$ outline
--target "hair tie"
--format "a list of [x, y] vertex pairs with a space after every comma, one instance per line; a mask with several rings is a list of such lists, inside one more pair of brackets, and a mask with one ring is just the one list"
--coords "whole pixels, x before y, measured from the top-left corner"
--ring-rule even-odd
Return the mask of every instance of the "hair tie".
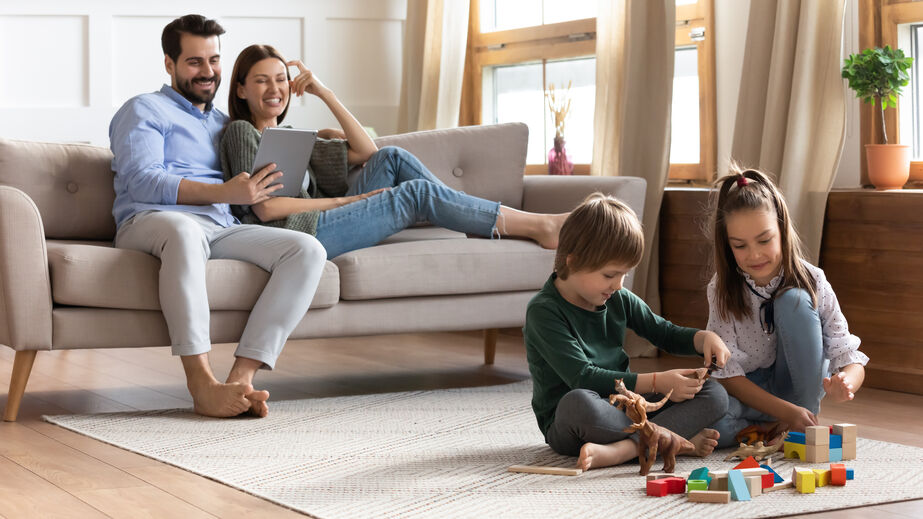
[[744, 187], [748, 185], [749, 183], [748, 179], [742, 175], [737, 178], [736, 182], [738, 187]]

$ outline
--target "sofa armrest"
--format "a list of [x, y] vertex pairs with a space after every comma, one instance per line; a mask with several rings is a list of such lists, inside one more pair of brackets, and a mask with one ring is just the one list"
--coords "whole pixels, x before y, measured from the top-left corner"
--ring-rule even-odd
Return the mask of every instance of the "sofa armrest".
[[531, 212], [546, 213], [558, 213], [571, 211], [590, 194], [597, 191], [616, 197], [631, 207], [639, 217], [643, 218], [646, 190], [646, 181], [640, 177], [566, 176], [543, 176], [525, 176], [523, 188], [523, 210]]
[[52, 349], [52, 298], [46, 245], [42, 221], [38, 208], [29, 196], [19, 189], [0, 185], [0, 342], [17, 350]]

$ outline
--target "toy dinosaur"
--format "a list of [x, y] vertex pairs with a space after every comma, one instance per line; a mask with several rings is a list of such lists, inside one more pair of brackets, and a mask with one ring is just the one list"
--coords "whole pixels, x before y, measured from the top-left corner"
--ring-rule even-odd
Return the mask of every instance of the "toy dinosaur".
[[738, 456], [742, 461], [749, 456], [753, 456], [758, 461], [771, 457], [771, 455], [779, 451], [783, 444], [781, 441], [766, 447], [762, 441], [758, 441], [753, 445], [748, 445], [745, 443], [740, 443], [739, 448], [734, 451], [727, 456], [723, 461], [729, 461]]
[[623, 379], [616, 379], [616, 388], [617, 394], [610, 395], [610, 404], [614, 405], [619, 409], [624, 411], [633, 424], [623, 431], [628, 432], [639, 431], [638, 455], [641, 475], [647, 475], [656, 459], [658, 451], [663, 458], [664, 462], [663, 472], [672, 473], [675, 468], [675, 458], [677, 454], [694, 451], [694, 445], [677, 434], [648, 420], [647, 413], [661, 408], [669, 400], [672, 390], [658, 403], [650, 403], [642, 396], [626, 389]]

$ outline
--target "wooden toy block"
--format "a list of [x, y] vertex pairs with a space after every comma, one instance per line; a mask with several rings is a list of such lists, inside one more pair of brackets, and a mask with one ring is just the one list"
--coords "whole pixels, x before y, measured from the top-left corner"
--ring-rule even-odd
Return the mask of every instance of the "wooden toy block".
[[[687, 481], [687, 490], [691, 492], [696, 490], [701, 491], [708, 491], [708, 480], [699, 480], [691, 479]], [[845, 478], [845, 468], [844, 470], [844, 480]]]
[[730, 503], [730, 491], [708, 491], [694, 490], [689, 492], [688, 497], [689, 501], [705, 503]]
[[682, 494], [686, 492], [686, 481], [684, 478], [676, 477], [671, 477], [656, 481], [662, 481], [666, 482], [667, 486], [667, 494]]
[[857, 458], [856, 443], [854, 442], [846, 442], [844, 438], [842, 450], [842, 460], [853, 460]]
[[708, 491], [728, 491], [728, 477], [723, 477], [719, 478], [715, 476], [709, 483]]
[[806, 460], [806, 445], [802, 444], [785, 441], [783, 446], [784, 458], [789, 459], [799, 459], [803, 461]]
[[842, 436], [837, 434], [831, 434], [829, 438], [829, 446], [831, 449], [836, 448], [842, 448]]
[[784, 480], [783, 479], [772, 467], [767, 464], [764, 464], [760, 466], [768, 471], [772, 474], [774, 478], [773, 482], [776, 483], [780, 483]]
[[737, 469], [741, 472], [744, 477], [757, 476], [761, 476], [770, 472], [766, 468], [757, 467], [755, 468], [751, 468]]
[[755, 468], [759, 468], [759, 464], [753, 456], [748, 456], [748, 457], [735, 466], [734, 469]]
[[830, 481], [831, 484], [837, 486], [842, 486], [846, 485], [846, 468], [844, 464], [836, 463], [830, 463], [830, 470], [831, 474]]
[[854, 478], [854, 469], [850, 468], [847, 468], [846, 471], [846, 479], [849, 480], [853, 480]]
[[842, 436], [842, 441], [846, 443], [850, 442], [855, 443], [857, 439], [857, 426], [853, 424], [840, 423], [842, 424], [833, 424], [833, 433]]
[[728, 473], [728, 488], [731, 493], [732, 499], [736, 501], [750, 501], [750, 490], [742, 473], [738, 470], [730, 470]]
[[801, 444], [803, 445], [806, 444], [806, 438], [805, 433], [801, 432], [788, 432], [786, 437], [784, 441], [792, 443]]
[[790, 480], [784, 480], [783, 478], [782, 482], [777, 483], [771, 487], [763, 489], [762, 492], [765, 493], [792, 487], [794, 483]]
[[687, 479], [690, 480], [704, 480], [707, 482], [711, 481], [712, 477], [708, 475], [709, 471], [707, 467], [701, 467], [692, 471], [690, 475]]
[[708, 476], [714, 478], [727, 478], [728, 476], [728, 471], [726, 470], [716, 470], [714, 471], [710, 471], [708, 472]]
[[646, 486], [646, 494], [649, 496], [658, 497], [662, 497], [667, 495], [668, 491], [668, 485], [665, 479], [658, 479], [656, 480], [647, 481]]
[[675, 474], [671, 473], [650, 473], [646, 475], [646, 480], [649, 481], [658, 479], [662, 479], [670, 477], [675, 477]]
[[829, 462], [837, 462], [842, 461], [842, 448], [830, 448], [829, 453]]
[[828, 445], [824, 444], [822, 445], [806, 445], [806, 456], [804, 460], [810, 463], [827, 463], [829, 460], [829, 449]]
[[829, 445], [829, 439], [830, 429], [826, 426], [808, 426], [805, 431], [806, 445]]
[[815, 483], [816, 479], [813, 470], [795, 469], [794, 477], [796, 489], [801, 493], [814, 493], [815, 489]]
[[762, 491], [762, 476], [750, 476], [745, 478], [750, 493], [750, 497], [755, 497], [761, 495]]
[[768, 473], [760, 476], [762, 488], [767, 488], [771, 487], [775, 484], [775, 480], [776, 474], [772, 473]]
[[812, 469], [815, 474], [815, 487], [822, 487], [826, 486], [830, 484], [831, 476], [831, 469]]
[[508, 471], [511, 472], [527, 473], [553, 475], [576, 476], [582, 473], [582, 469], [554, 467], [541, 466], [515, 465], [509, 467]]

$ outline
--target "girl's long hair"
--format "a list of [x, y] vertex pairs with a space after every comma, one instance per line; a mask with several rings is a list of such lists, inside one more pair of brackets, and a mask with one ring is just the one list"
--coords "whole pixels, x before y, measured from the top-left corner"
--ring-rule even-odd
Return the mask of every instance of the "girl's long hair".
[[[228, 102], [229, 122], [242, 119], [256, 125], [246, 99], [239, 98], [237, 94], [238, 86], [243, 85], [250, 70], [257, 63], [268, 58], [278, 59], [285, 67], [287, 79], [292, 80], [285, 60], [275, 48], [269, 45], [256, 44], [246, 48], [239, 54], [232, 71]], [[290, 102], [291, 99], [277, 119], [277, 123], [281, 123], [287, 113]]]
[[792, 287], [806, 290], [811, 297], [813, 306], [817, 306], [815, 281], [803, 263], [803, 254], [800, 240], [794, 228], [783, 196], [767, 174], [753, 169], [744, 169], [735, 163], [731, 163], [731, 174], [716, 181], [710, 195], [709, 207], [710, 225], [708, 231], [713, 250], [713, 265], [716, 281], [716, 296], [719, 315], [724, 319], [734, 318], [740, 320], [751, 316], [750, 306], [747, 302], [747, 290], [745, 277], [738, 267], [727, 234], [726, 220], [729, 215], [740, 210], [766, 210], [775, 213], [779, 227], [782, 257], [781, 262], [783, 279], [776, 293], [776, 297]]

